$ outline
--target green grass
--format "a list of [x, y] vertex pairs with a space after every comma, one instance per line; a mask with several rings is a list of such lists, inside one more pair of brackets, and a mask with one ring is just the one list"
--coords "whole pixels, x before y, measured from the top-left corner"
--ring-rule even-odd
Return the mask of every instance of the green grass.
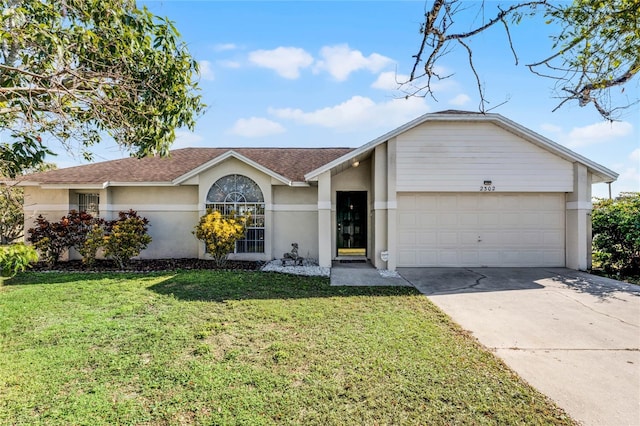
[[327, 424], [331, 425], [442, 424], [573, 424], [571, 419], [539, 393], [532, 389], [454, 324], [423, 296], [410, 288], [329, 287], [327, 278], [300, 277], [254, 272], [222, 272], [200, 271], [141, 275], [133, 274], [29, 273], [18, 276], [0, 288], [0, 424], [225, 424]]

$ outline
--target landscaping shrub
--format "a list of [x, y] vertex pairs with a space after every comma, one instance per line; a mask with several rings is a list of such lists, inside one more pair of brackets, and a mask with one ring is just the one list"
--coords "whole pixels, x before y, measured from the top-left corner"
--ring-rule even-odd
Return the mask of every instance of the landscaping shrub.
[[84, 245], [88, 231], [96, 221], [91, 215], [85, 212], [79, 212], [75, 210], [71, 210], [67, 215], [61, 218], [59, 222], [51, 222], [41, 215], [36, 218], [35, 227], [28, 230], [29, 235], [28, 239], [41, 253], [48, 264], [53, 265], [58, 262], [60, 257], [63, 252], [73, 247], [78, 249]]
[[104, 221], [98, 218], [87, 231], [84, 242], [80, 247], [77, 247], [78, 251], [82, 256], [82, 262], [87, 265], [93, 265], [96, 259], [98, 250], [103, 247], [104, 229]]
[[197, 238], [205, 243], [207, 252], [213, 259], [217, 266], [222, 266], [226, 262], [228, 254], [234, 251], [236, 241], [245, 236], [246, 224], [249, 218], [248, 216], [238, 216], [233, 212], [227, 216], [223, 216], [219, 211], [208, 209], [206, 214], [202, 216], [193, 233]]
[[102, 239], [105, 256], [112, 259], [122, 268], [129, 262], [131, 258], [139, 255], [142, 250], [145, 249], [152, 240], [148, 233], [148, 219], [138, 216], [137, 212], [132, 209], [127, 212], [121, 211], [118, 219], [105, 222], [104, 226], [105, 234]]
[[593, 243], [593, 259], [606, 272], [628, 276], [640, 274], [640, 193], [623, 193], [614, 200], [605, 199], [598, 200], [594, 205], [592, 215]]
[[68, 243], [66, 237], [66, 229], [58, 222], [50, 222], [40, 214], [36, 219], [34, 228], [30, 228], [28, 231], [29, 236], [27, 240], [32, 243], [35, 248], [39, 251], [46, 262], [51, 266], [58, 262], [60, 256], [64, 250], [68, 248]]
[[35, 249], [22, 243], [13, 244], [4, 246], [0, 246], [0, 285], [4, 279], [13, 277], [19, 272], [24, 272], [31, 262], [36, 262], [38, 259], [38, 255]]

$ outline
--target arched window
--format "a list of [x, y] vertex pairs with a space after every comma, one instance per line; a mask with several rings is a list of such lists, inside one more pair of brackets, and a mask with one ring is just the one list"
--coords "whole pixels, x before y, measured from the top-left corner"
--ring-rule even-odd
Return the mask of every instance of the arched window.
[[234, 174], [222, 177], [213, 184], [208, 192], [206, 200], [206, 207], [219, 211], [224, 215], [228, 215], [234, 212], [241, 215], [249, 213], [250, 217], [245, 238], [236, 242], [235, 253], [264, 253], [264, 213], [265, 207], [263, 194], [256, 182], [246, 176]]

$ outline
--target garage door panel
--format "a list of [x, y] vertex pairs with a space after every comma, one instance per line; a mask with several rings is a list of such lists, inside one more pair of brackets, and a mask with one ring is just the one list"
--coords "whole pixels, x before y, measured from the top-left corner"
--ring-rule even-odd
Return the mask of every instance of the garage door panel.
[[480, 213], [478, 216], [478, 223], [484, 228], [490, 228], [499, 226], [500, 220], [499, 214], [494, 213]]
[[428, 247], [432, 247], [437, 244], [437, 232], [431, 231], [421, 231], [415, 233], [417, 241], [417, 246]]
[[526, 212], [521, 215], [522, 224], [528, 227], [537, 226], [541, 224], [541, 219], [539, 214], [531, 213], [526, 213]]
[[[416, 196], [410, 195], [405, 194], [405, 195], [397, 199], [397, 207], [399, 212], [404, 211], [412, 211], [416, 210]], [[422, 211], [422, 205], [420, 209]]]
[[501, 228], [510, 227], [515, 227], [519, 225], [520, 223], [520, 214], [512, 212], [508, 213], [501, 213], [500, 216], [500, 220], [499, 225]]
[[435, 197], [424, 197], [420, 196], [418, 197], [414, 197], [413, 203], [416, 208], [421, 211], [426, 212], [435, 212], [438, 210], [437, 205]]
[[398, 213], [399, 221], [402, 223], [406, 224], [406, 226], [416, 226], [418, 223], [417, 219], [418, 215], [418, 213], [414, 211], [410, 211], [412, 212], [400, 212]]
[[560, 229], [564, 229], [565, 223], [565, 215], [564, 211], [560, 212], [552, 212], [542, 213], [541, 217], [541, 221], [545, 226], [545, 228]]
[[417, 219], [417, 223], [418, 223], [420, 229], [424, 228], [425, 227], [431, 227], [438, 224], [438, 218], [436, 213], [424, 213], [420, 215], [419, 215]]
[[423, 263], [418, 260], [418, 254], [417, 250], [410, 250], [412, 249], [404, 250], [400, 249], [399, 251], [398, 249], [398, 259], [407, 264], [416, 265]]
[[458, 259], [458, 250], [450, 250], [444, 249], [438, 251], [438, 261], [441, 266], [449, 267], [458, 265], [460, 263]]
[[478, 225], [479, 218], [478, 217], [477, 213], [459, 213], [458, 216], [458, 222], [461, 227], [465, 227]]
[[460, 237], [460, 242], [461, 246], [465, 247], [474, 246], [478, 244], [478, 237], [479, 237], [477, 232], [472, 232], [462, 231], [459, 233]]
[[516, 244], [523, 243], [532, 246], [539, 246], [543, 244], [543, 236], [538, 232], [529, 231], [531, 232], [524, 232], [521, 234], [515, 234], [522, 241], [517, 241]]
[[414, 193], [398, 195], [398, 266], [564, 266], [564, 247], [565, 207], [564, 194], [508, 194], [490, 193], [426, 194]]
[[443, 209], [451, 211], [453, 210], [457, 211], [457, 203], [458, 197], [455, 195], [444, 195], [437, 197], [437, 203], [438, 211], [442, 211]]
[[455, 214], [443, 215], [438, 215], [437, 218], [437, 224], [441, 227], [449, 226], [453, 226], [458, 224], [458, 221], [457, 214], [453, 213]]
[[479, 254], [477, 250], [461, 250], [460, 253], [460, 259], [463, 264], [477, 264], [479, 261]]
[[547, 246], [557, 247], [564, 244], [564, 234], [560, 234], [556, 232], [544, 232], [543, 234], [542, 232], [543, 239], [543, 243], [546, 247]]
[[443, 247], [450, 246], [458, 246], [458, 232], [451, 232], [438, 232], [437, 237], [437, 241], [439, 245]]
[[399, 239], [399, 240], [403, 242], [403, 245], [411, 247], [417, 246], [416, 232], [401, 231], [398, 233]]
[[418, 264], [433, 264], [438, 263], [438, 253], [436, 250], [430, 249], [428, 250], [424, 250], [420, 251], [418, 258], [420, 263]]
[[553, 264], [557, 259], [561, 257], [564, 258], [565, 254], [564, 250], [560, 251], [561, 250], [548, 250], [544, 252], [544, 259], [543, 264], [538, 266], [545, 266], [549, 264]]

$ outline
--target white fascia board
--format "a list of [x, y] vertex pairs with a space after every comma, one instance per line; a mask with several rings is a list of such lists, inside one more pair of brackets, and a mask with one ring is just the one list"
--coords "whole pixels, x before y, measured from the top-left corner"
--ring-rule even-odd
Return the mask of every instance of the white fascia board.
[[170, 186], [176, 186], [171, 182], [162, 181], [160, 182], [126, 182], [110, 181], [106, 181], [101, 186], [102, 188], [115, 187], [157, 187], [161, 186], [165, 187]]
[[43, 183], [38, 186], [43, 189], [102, 189], [104, 188], [103, 184], [87, 184], [73, 183], [69, 183], [51, 184]]
[[230, 150], [225, 153], [211, 160], [175, 179], [172, 183], [175, 185], [179, 185], [189, 179], [214, 166], [230, 158], [234, 158], [247, 164], [273, 178], [289, 186], [292, 186], [292, 181], [277, 173], [236, 152], [232, 150]]

